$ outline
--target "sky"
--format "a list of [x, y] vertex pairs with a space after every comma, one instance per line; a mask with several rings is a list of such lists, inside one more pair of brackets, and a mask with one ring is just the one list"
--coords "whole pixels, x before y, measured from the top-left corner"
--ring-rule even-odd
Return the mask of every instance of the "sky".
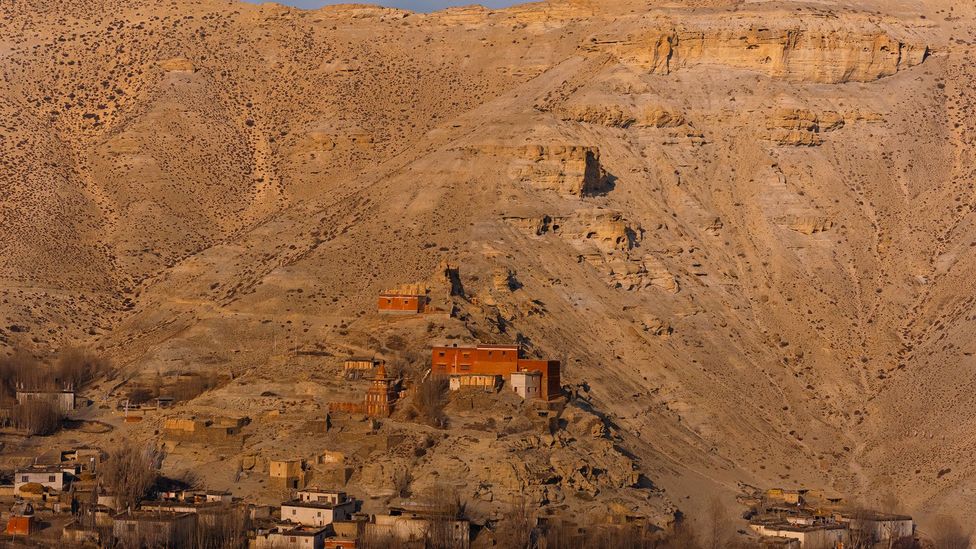
[[[428, 12], [452, 6], [458, 6], [478, 4], [491, 8], [498, 8], [526, 2], [530, 0], [473, 0], [461, 1], [439, 0], [347, 0], [341, 1], [319, 0], [275, 0], [279, 3], [307, 9], [317, 8], [324, 5], [344, 3], [370, 3], [422, 12]], [[254, 3], [260, 3], [260, 0], [248, 0]]]

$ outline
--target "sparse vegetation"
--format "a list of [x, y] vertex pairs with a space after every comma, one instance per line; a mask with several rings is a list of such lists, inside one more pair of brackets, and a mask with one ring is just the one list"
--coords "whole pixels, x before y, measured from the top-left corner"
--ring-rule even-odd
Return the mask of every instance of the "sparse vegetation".
[[431, 376], [417, 386], [413, 401], [413, 408], [420, 420], [428, 425], [442, 428], [446, 426], [446, 417], [444, 411], [448, 401], [448, 380], [440, 376]]
[[99, 479], [100, 484], [111, 494], [115, 496], [119, 509], [135, 509], [139, 502], [148, 494], [155, 484], [158, 476], [158, 468], [161, 457], [159, 453], [155, 448], [142, 445], [127, 444], [112, 452], [108, 459], [101, 468]]

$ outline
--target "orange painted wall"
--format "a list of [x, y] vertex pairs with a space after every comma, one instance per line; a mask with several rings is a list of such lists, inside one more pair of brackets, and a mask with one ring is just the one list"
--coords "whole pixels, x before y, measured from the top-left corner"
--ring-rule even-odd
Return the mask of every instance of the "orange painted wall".
[[517, 347], [497, 348], [451, 347], [434, 347], [432, 351], [432, 374], [439, 375], [477, 373], [508, 376], [518, 369]]
[[6, 528], [6, 534], [28, 536], [33, 533], [33, 517], [27, 516], [29, 517], [14, 516], [9, 519]]
[[393, 295], [381, 295], [378, 299], [378, 311], [384, 312], [420, 313], [422, 309], [421, 296]]
[[526, 360], [518, 358], [518, 348], [514, 346], [483, 346], [479, 347], [433, 347], [432, 352], [432, 375], [468, 374], [482, 374], [501, 375], [508, 379], [511, 374], [518, 371], [537, 370], [542, 372], [542, 399], [549, 400], [561, 395], [560, 363], [556, 361], [540, 360]]

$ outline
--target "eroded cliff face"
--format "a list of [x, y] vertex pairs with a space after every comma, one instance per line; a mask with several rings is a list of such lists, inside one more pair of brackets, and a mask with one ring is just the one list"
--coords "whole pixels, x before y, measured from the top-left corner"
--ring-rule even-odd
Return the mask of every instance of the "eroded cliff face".
[[815, 83], [867, 82], [876, 80], [921, 63], [928, 54], [928, 46], [916, 40], [896, 38], [891, 32], [867, 25], [859, 29], [825, 29], [800, 21], [788, 26], [779, 20], [746, 25], [733, 21], [718, 22], [710, 29], [689, 28], [681, 25], [658, 27], [621, 39], [610, 36], [594, 37], [591, 41], [591, 48], [609, 51], [624, 61], [654, 74], [666, 75], [679, 70], [699, 65], [715, 65], [757, 71], [772, 77]]

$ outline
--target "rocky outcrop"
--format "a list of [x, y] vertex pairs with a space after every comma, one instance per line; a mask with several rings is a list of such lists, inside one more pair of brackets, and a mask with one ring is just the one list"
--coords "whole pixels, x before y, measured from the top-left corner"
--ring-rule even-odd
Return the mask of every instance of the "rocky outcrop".
[[675, 128], [687, 124], [687, 120], [681, 112], [658, 105], [650, 105], [633, 109], [611, 104], [577, 104], [564, 107], [558, 111], [560, 118], [564, 120], [610, 127], [623, 128], [634, 126], [644, 128]]
[[827, 218], [816, 216], [794, 216], [788, 220], [788, 225], [790, 229], [808, 235], [825, 232], [833, 228], [833, 222]]
[[192, 73], [196, 70], [193, 64], [189, 59], [179, 57], [159, 61], [159, 66], [164, 72], [179, 73]]
[[866, 82], [889, 76], [922, 62], [929, 52], [926, 45], [900, 40], [880, 28], [863, 25], [853, 28], [806, 28], [797, 20], [797, 26], [774, 28], [759, 24], [729, 29], [729, 22], [713, 27], [704, 24], [701, 28], [660, 27], [635, 38], [619, 39], [612, 37], [592, 38], [589, 48], [609, 50], [625, 62], [636, 65], [651, 73], [665, 75], [684, 68], [700, 65], [720, 65], [762, 72], [772, 77], [819, 83]]
[[780, 145], [795, 146], [816, 146], [822, 144], [823, 140], [822, 134], [842, 128], [845, 124], [844, 116], [831, 110], [819, 113], [805, 109], [789, 108], [782, 108], [776, 110], [767, 122], [768, 139]]
[[600, 163], [600, 152], [597, 147], [574, 145], [530, 145], [520, 146], [483, 145], [475, 147], [468, 147], [467, 151], [479, 154], [487, 154], [503, 158], [508, 163], [510, 177], [537, 189], [557, 192], [565, 195], [583, 196], [602, 193], [609, 190], [611, 179]]

